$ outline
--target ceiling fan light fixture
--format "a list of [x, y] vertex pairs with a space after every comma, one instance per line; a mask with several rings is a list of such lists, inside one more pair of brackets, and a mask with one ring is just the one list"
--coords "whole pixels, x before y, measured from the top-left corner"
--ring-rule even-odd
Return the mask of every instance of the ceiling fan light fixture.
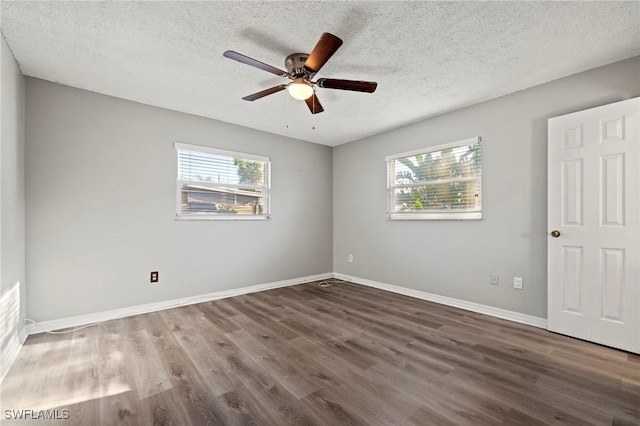
[[301, 78], [296, 78], [295, 80], [288, 84], [287, 88], [288, 92], [294, 99], [301, 100], [306, 100], [314, 94], [314, 89], [310, 83]]
[[310, 54], [304, 53], [295, 53], [288, 55], [285, 59], [285, 71], [231, 50], [225, 51], [222, 56], [284, 78], [292, 80], [287, 84], [281, 84], [241, 98], [246, 101], [254, 101], [287, 89], [290, 96], [297, 100], [303, 100], [312, 114], [322, 113], [324, 109], [315, 93], [315, 86], [331, 89], [345, 90], [358, 92], [373, 93], [377, 86], [377, 82], [322, 78], [314, 82], [311, 81], [343, 43], [341, 39], [331, 33], [323, 33]]

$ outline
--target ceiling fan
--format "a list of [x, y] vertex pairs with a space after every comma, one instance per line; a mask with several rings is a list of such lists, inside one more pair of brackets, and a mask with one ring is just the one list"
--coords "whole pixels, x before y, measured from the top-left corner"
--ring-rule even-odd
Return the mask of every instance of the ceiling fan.
[[246, 96], [242, 100], [253, 101], [286, 89], [293, 98], [305, 101], [312, 114], [316, 114], [324, 111], [315, 93], [315, 87], [373, 93], [377, 87], [376, 82], [321, 78], [316, 81], [311, 81], [318, 72], [343, 43], [341, 39], [331, 33], [323, 33], [311, 54], [301, 53], [295, 53], [286, 57], [285, 62], [286, 71], [277, 68], [231, 50], [224, 52], [223, 56], [291, 80], [288, 84], [283, 84]]

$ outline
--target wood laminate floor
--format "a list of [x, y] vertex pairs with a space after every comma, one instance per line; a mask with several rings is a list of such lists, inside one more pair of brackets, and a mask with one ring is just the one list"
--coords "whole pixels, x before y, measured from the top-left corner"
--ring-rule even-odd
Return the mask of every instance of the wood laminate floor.
[[[325, 289], [311, 283], [109, 321], [100, 325], [61, 335], [41, 334], [29, 337], [1, 387], [1, 424], [155, 425], [222, 425], [247, 424], [388, 425], [507, 424], [640, 425], [640, 357], [519, 324], [345, 282]], [[7, 410], [31, 410], [69, 419], [53, 420], [7, 420]]]

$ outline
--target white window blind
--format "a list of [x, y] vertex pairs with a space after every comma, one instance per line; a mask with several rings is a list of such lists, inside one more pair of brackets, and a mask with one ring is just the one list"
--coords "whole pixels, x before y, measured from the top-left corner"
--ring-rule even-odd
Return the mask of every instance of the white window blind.
[[178, 165], [177, 188], [177, 217], [187, 219], [268, 219], [270, 214], [270, 159], [266, 157], [205, 147], [176, 143]]
[[388, 196], [388, 219], [413, 219], [423, 220], [436, 219], [480, 219], [482, 210], [482, 184], [481, 180], [482, 160], [481, 138], [477, 137], [448, 144], [386, 157], [388, 176], [387, 192]]

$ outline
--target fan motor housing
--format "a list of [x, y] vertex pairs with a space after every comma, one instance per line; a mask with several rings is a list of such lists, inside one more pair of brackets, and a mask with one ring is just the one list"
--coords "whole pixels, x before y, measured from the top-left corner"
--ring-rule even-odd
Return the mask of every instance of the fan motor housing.
[[304, 69], [304, 65], [309, 55], [305, 53], [295, 53], [286, 57], [285, 62], [285, 66], [287, 70], [292, 77], [303, 77], [309, 73]]

